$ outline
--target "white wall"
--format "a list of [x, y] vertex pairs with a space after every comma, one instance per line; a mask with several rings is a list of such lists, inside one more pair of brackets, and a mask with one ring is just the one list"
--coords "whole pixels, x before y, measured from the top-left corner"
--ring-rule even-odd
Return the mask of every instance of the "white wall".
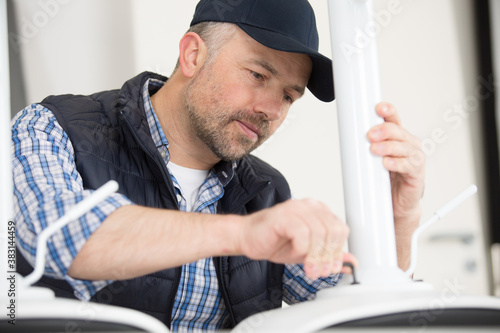
[[135, 64], [132, 37], [132, 16], [129, 2], [120, 0], [108, 0], [104, 1], [94, 0], [10, 0], [9, 4], [13, 6], [16, 13], [14, 19], [18, 27], [17, 32], [11, 32], [10, 37], [11, 46], [14, 50], [14, 55], [21, 57], [24, 83], [26, 87], [26, 98], [28, 103], [39, 101], [50, 94], [73, 93], [90, 93], [99, 90], [117, 88], [125, 80], [134, 74]]
[[[482, 222], [485, 217], [482, 204], [484, 181], [481, 177], [482, 159], [480, 147], [477, 102], [480, 97], [475, 89], [481, 85], [476, 73], [471, 0], [376, 0], [379, 28], [379, 43], [383, 98], [395, 104], [400, 110], [405, 126], [424, 141], [428, 157], [426, 193], [422, 201], [424, 211], [423, 220], [429, 218], [434, 210], [471, 183], [477, 183], [481, 192], [422, 237], [417, 275], [441, 289], [456, 278], [464, 286], [463, 293], [484, 294], [490, 291], [487, 258], [483, 243]], [[17, 13], [16, 18], [21, 43], [13, 41], [11, 45], [19, 47], [29, 103], [41, 100], [45, 95], [69, 92], [83, 93], [119, 87], [126, 79], [144, 70], [150, 70], [169, 75], [177, 60], [177, 41], [188, 28], [197, 0], [170, 1], [160, 0], [11, 0]], [[340, 217], [344, 218], [343, 198], [335, 103], [321, 103], [308, 93], [294, 107], [280, 132], [255, 153], [279, 169], [287, 176], [296, 197], [314, 197], [325, 201]], [[310, 0], [316, 12], [320, 35], [320, 50], [330, 56], [327, 0]], [[455, 240], [430, 242], [428, 238], [441, 233], [451, 234], [462, 233], [474, 235], [474, 243], [462, 246]], [[475, 264], [474, 273], [467, 270]]]
[[[431, 216], [432, 212], [465, 187], [473, 183], [478, 185], [479, 193], [422, 236], [419, 263], [416, 276], [443, 288], [451, 281], [458, 280], [462, 286], [467, 286], [463, 292], [485, 294], [490, 292], [490, 284], [488, 258], [484, 243], [483, 226], [486, 216], [483, 200], [486, 193], [482, 173], [483, 164], [479, 122], [479, 103], [486, 89], [476, 90], [483, 85], [477, 75], [474, 33], [472, 17], [474, 2], [466, 0], [402, 1], [402, 10], [379, 36], [382, 82], [384, 98], [395, 103], [402, 112], [405, 126], [422, 140], [427, 157], [427, 174], [426, 193], [422, 201], [425, 220]], [[472, 235], [473, 244], [463, 244], [453, 236]], [[388, 1], [377, 1], [380, 9], [386, 8]], [[440, 241], [429, 241], [433, 237], [441, 237]]]

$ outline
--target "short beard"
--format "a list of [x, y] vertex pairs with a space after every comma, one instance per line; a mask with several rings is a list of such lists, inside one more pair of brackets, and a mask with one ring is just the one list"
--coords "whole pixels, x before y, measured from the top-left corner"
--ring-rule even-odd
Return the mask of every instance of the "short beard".
[[[223, 114], [219, 114], [214, 110], [210, 123], [190, 105], [187, 109], [192, 126], [196, 132], [197, 137], [220, 159], [224, 161], [239, 160], [249, 154], [263, 143], [268, 137], [268, 122], [260, 117], [249, 117], [246, 111], [241, 110], [231, 115]], [[230, 126], [237, 120], [243, 120], [256, 126], [265, 134], [259, 136], [258, 141], [253, 141], [249, 138], [245, 136], [240, 136], [235, 139], [236, 142], [232, 142], [229, 138], [230, 134], [226, 126]]]
[[[231, 112], [229, 108], [223, 105], [223, 99], [216, 96], [220, 90], [216, 82], [206, 79], [213, 77], [211, 65], [205, 63], [195, 79], [190, 84], [186, 90], [184, 97], [184, 106], [190, 119], [190, 123], [195, 135], [212, 151], [215, 156], [224, 161], [240, 160], [262, 144], [270, 135], [269, 122], [264, 115], [256, 114], [243, 110], [239, 110], [235, 112]], [[230, 127], [238, 120], [243, 121], [254, 125], [262, 132], [256, 141], [251, 140], [250, 138], [244, 135], [238, 136], [235, 140], [231, 140], [231, 134]], [[202, 113], [199, 109], [205, 108]]]

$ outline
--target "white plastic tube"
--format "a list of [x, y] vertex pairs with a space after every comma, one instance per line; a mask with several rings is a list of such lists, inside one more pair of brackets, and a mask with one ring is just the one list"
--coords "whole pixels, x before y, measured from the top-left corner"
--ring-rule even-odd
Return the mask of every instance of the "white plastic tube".
[[[370, 151], [370, 144], [366, 134], [374, 125], [382, 123], [383, 119], [376, 115], [375, 107], [381, 98], [378, 67], [378, 61], [373, 4], [373, 0], [329, 0], [329, 7], [335, 89], [338, 113], [340, 141], [347, 223], [350, 228], [349, 249], [359, 260], [358, 275], [362, 283], [372, 279], [374, 271], [386, 272], [397, 268], [397, 261], [391, 191], [389, 173], [383, 166], [381, 158], [373, 155]], [[386, 282], [390, 283], [390, 277], [386, 275]]]
[[43, 275], [45, 264], [45, 258], [47, 251], [47, 241], [51, 235], [68, 224], [68, 223], [77, 219], [84, 214], [89, 211], [105, 199], [111, 194], [117, 191], [118, 187], [118, 183], [112, 179], [106, 183], [88, 197], [73, 207], [68, 212], [55, 222], [42, 231], [39, 235], [37, 241], [37, 251], [34, 271], [23, 280], [23, 285], [27, 287], [38, 281]]
[[1, 294], [0, 297], [2, 309], [5, 309], [3, 300], [8, 301], [7, 296], [7, 284], [6, 275], [8, 270], [8, 234], [7, 230], [8, 226], [8, 221], [13, 218], [13, 208], [12, 197], [13, 193], [12, 186], [12, 179], [10, 151], [11, 134], [10, 127], [10, 115], [11, 111], [10, 98], [10, 80], [9, 69], [8, 46], [7, 9], [7, 5], [6, 0], [0, 0], [0, 256], [0, 290]]
[[414, 273], [417, 263], [417, 255], [418, 239], [422, 232], [436, 222], [441, 219], [457, 207], [462, 203], [468, 198], [477, 192], [477, 188], [476, 185], [471, 185], [466, 189], [459, 194], [442, 207], [436, 211], [430, 219], [423, 224], [413, 233], [411, 241], [411, 256], [410, 267], [404, 273], [410, 276]]

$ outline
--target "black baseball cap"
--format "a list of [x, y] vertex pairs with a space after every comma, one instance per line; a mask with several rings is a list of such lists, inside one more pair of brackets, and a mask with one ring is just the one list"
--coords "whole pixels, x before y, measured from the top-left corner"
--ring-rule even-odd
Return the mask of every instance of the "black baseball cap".
[[327, 102], [334, 100], [334, 89], [333, 82], [332, 61], [318, 52], [319, 40], [314, 12], [308, 0], [201, 0], [197, 5], [191, 26], [198, 23], [210, 21], [234, 23], [259, 43], [276, 50], [309, 55], [312, 61], [313, 66], [307, 87], [318, 99]]

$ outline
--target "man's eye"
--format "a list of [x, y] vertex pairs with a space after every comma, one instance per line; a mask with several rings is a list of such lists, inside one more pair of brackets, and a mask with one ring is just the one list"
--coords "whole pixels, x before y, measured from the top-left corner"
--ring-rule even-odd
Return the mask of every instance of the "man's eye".
[[263, 75], [253, 71], [251, 71], [251, 72], [255, 79], [260, 80], [258, 81], [264, 80], [264, 76]]
[[284, 100], [289, 103], [292, 104], [294, 101], [294, 99], [289, 95], [284, 95]]

